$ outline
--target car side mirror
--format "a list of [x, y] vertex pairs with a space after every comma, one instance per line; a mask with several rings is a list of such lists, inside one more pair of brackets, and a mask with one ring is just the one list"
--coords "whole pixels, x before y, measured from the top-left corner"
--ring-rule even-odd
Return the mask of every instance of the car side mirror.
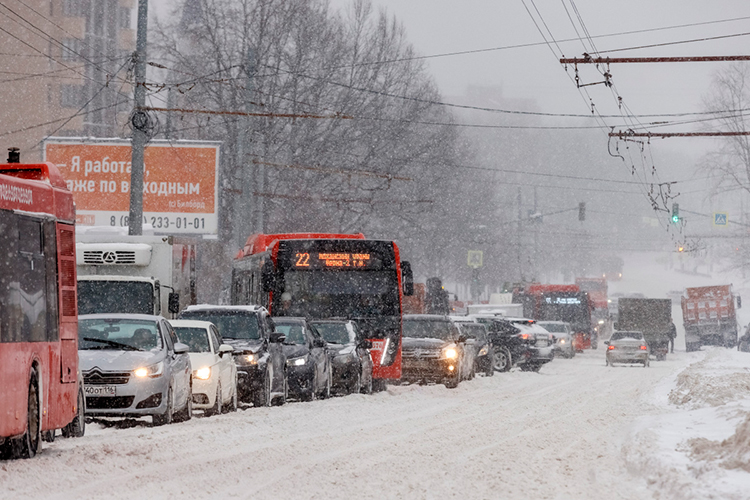
[[465, 343], [468, 339], [467, 335], [463, 334], [461, 334], [460, 336], [459, 334], [458, 341], [460, 343]]
[[219, 347], [218, 351], [220, 356], [222, 356], [226, 354], [227, 353], [233, 353], [234, 349], [231, 345], [225, 344], [221, 344]]
[[189, 346], [181, 342], [178, 342], [174, 344], [174, 350], [175, 354], [184, 354], [189, 352]]
[[286, 338], [285, 334], [278, 332], [275, 331], [269, 334], [269, 342], [272, 343], [284, 343], [286, 339]]
[[327, 344], [325, 340], [318, 338], [317, 338], [313, 340], [313, 345], [314, 347], [323, 348], [327, 346]]
[[367, 349], [372, 349], [373, 345], [372, 341], [367, 339], [360, 341], [358, 345], [358, 348]]
[[168, 309], [169, 313], [176, 314], [179, 312], [180, 306], [180, 297], [179, 293], [174, 292], [170, 292], [168, 296]]
[[606, 345], [609, 345], [610, 343], [610, 341], [609, 340], [602, 342]]

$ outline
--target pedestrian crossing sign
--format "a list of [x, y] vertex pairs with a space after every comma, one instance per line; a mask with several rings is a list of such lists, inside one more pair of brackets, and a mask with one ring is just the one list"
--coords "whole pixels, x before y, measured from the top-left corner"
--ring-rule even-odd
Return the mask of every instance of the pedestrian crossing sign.
[[715, 212], [713, 215], [713, 224], [714, 226], [725, 227], [728, 225], [728, 214], [723, 212]]
[[476, 269], [483, 267], [483, 251], [479, 250], [468, 250], [468, 266]]

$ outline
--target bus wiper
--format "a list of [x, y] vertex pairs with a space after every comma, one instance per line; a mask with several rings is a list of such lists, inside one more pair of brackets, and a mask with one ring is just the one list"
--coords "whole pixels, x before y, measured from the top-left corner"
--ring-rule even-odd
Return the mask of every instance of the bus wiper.
[[100, 339], [88, 337], [84, 337], [83, 340], [91, 342], [96, 342], [106, 344], [110, 346], [115, 347], [121, 348], [124, 350], [141, 351], [142, 349], [129, 345], [110, 340]]

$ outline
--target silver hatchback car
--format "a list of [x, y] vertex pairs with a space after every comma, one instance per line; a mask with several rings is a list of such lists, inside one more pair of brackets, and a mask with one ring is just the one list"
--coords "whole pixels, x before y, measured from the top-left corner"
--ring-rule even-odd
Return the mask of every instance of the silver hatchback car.
[[638, 331], [614, 331], [609, 340], [604, 342], [607, 346], [606, 355], [606, 364], [611, 367], [616, 363], [642, 364], [647, 368], [650, 364], [650, 351], [642, 332]]
[[171, 325], [161, 316], [130, 314], [93, 314], [79, 316], [78, 322], [79, 338], [79, 364], [83, 375], [87, 416], [104, 416], [131, 417], [152, 416], [154, 425], [168, 424], [174, 420], [189, 420], [192, 414], [191, 379], [191, 366], [187, 345], [179, 342]]

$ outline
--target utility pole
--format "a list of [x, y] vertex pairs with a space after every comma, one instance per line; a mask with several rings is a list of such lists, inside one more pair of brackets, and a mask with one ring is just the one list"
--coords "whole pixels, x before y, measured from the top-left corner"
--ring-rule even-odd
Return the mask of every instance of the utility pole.
[[522, 224], [522, 196], [521, 187], [519, 187], [518, 190], [517, 200], [518, 208], [517, 235], [516, 241], [517, 245], [516, 252], [517, 250], [517, 263], [519, 275], [519, 282], [523, 282], [524, 278], [522, 268], [521, 246]]
[[150, 127], [150, 119], [148, 113], [143, 109], [145, 105], [146, 53], [148, 9], [148, 0], [138, 0], [137, 36], [136, 45], [134, 75], [135, 79], [134, 100], [134, 107], [131, 117], [132, 131], [131, 154], [130, 199], [129, 222], [129, 235], [141, 235], [143, 222], [143, 194], [144, 172], [144, 154], [145, 146], [148, 141], [148, 131]]
[[[260, 232], [254, 224], [253, 209], [258, 197], [253, 194], [254, 188], [254, 168], [250, 168], [251, 163], [248, 159], [251, 140], [249, 135], [252, 119], [249, 115], [252, 111], [253, 78], [255, 71], [255, 62], [253, 48], [247, 48], [244, 69], [246, 77], [245, 81], [244, 98], [245, 115], [239, 121], [239, 128], [237, 136], [237, 169], [242, 192], [237, 196], [235, 205], [234, 222], [237, 243], [241, 248], [252, 232]], [[259, 188], [256, 192], [261, 192]]]

